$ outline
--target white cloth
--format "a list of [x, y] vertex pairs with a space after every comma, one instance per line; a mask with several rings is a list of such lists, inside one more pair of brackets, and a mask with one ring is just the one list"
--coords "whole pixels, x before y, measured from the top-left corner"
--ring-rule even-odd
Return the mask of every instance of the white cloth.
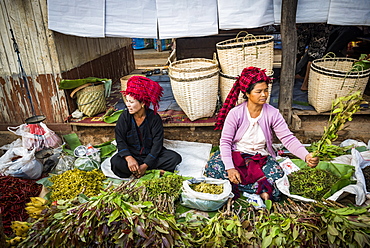
[[159, 38], [164, 39], [184, 37], [188, 37], [205, 36], [218, 34], [217, 11], [217, 0], [184, 0], [180, 1], [166, 0], [156, 0], [157, 5], [157, 9], [159, 32]]
[[[330, 3], [331, 0], [299, 0], [297, 6], [296, 23], [316, 23], [327, 22]], [[275, 24], [281, 24], [281, 14], [282, 0], [274, 0], [274, 12]]]
[[247, 112], [247, 116], [250, 123], [249, 127], [248, 128], [240, 141], [239, 140], [236, 144], [237, 151], [243, 152], [246, 153], [253, 155], [257, 153], [259, 153], [264, 156], [267, 156], [268, 154], [265, 148], [266, 146], [266, 140], [263, 132], [258, 122], [258, 120], [262, 117], [263, 113], [263, 109], [257, 118], [253, 118], [251, 117], [249, 111], [245, 111]]
[[48, 12], [48, 28], [55, 31], [65, 34], [86, 37], [105, 37], [105, 0], [70, 0], [66, 1], [54, 0], [47, 0]]
[[[180, 154], [182, 158], [182, 162], [176, 167], [177, 174], [184, 176], [194, 177], [197, 178], [204, 177], [204, 173], [205, 167], [210, 156], [210, 152], [212, 148], [212, 144], [206, 143], [195, 142], [191, 142], [176, 140], [168, 140], [164, 139], [164, 146], [168, 149], [175, 151]], [[118, 179], [124, 179], [115, 175], [111, 169], [110, 158], [106, 158], [101, 165], [101, 169], [105, 176]]]
[[370, 25], [370, 0], [331, 0], [330, 5], [330, 9], [328, 15], [328, 24], [339, 25]]
[[273, 0], [257, 0], [259, 1], [251, 0], [218, 0], [219, 26], [220, 29], [231, 29], [254, 28], [274, 24], [274, 17]]
[[106, 30], [105, 35], [111, 37], [145, 38], [157, 38], [157, 21], [156, 0], [106, 0]]

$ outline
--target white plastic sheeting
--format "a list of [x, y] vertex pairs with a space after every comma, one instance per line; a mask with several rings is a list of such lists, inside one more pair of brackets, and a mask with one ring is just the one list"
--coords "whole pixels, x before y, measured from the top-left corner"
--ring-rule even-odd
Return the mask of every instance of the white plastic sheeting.
[[[280, 24], [281, 18], [281, 8], [282, 0], [185, 0], [181, 1], [161, 0], [74, 0], [68, 1], [48, 0], [49, 29], [66, 34], [87, 37], [118, 37], [141, 38], [158, 38], [163, 39], [185, 37], [197, 37], [217, 34], [219, 29], [234, 29], [255, 28], [273, 24]], [[338, 25], [370, 25], [370, 0], [299, 0], [297, 6], [296, 23], [317, 23], [321, 22]]]
[[106, 0], [106, 15], [105, 26], [106, 30], [105, 35], [111, 37], [131, 37], [150, 38], [157, 37], [157, 21], [156, 0], [117, 0], [113, 1], [109, 0]]
[[219, 18], [219, 29], [233, 29], [254, 28], [274, 24], [274, 9], [273, 0], [261, 0], [257, 1], [253, 0], [218, 0]]
[[[297, 6], [296, 19], [296, 23], [323, 23], [327, 22], [328, 18], [328, 14], [330, 10], [330, 2], [333, 0], [299, 0]], [[282, 0], [273, 0], [274, 4], [274, 12], [275, 24], [281, 24], [281, 12]]]
[[48, 25], [49, 29], [62, 33], [70, 35], [86, 37], [105, 37], [105, 4], [106, 0], [70, 0], [66, 1], [54, 0], [48, 0]]
[[330, 0], [330, 10], [328, 14], [328, 23], [335, 25], [362, 25], [366, 26], [370, 25], [370, 0]]

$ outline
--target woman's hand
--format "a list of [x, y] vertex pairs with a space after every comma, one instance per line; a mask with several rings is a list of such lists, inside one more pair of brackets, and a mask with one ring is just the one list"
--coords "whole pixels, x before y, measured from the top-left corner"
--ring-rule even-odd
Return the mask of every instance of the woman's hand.
[[236, 184], [240, 184], [241, 182], [240, 173], [234, 168], [232, 169], [227, 170], [229, 180], [233, 183]]
[[134, 157], [130, 156], [126, 156], [125, 158], [127, 162], [128, 167], [129, 169], [135, 177], [138, 175], [139, 171], [139, 167], [138, 163]]
[[317, 166], [319, 162], [319, 158], [317, 157], [312, 157], [312, 153], [310, 153], [306, 155], [305, 160], [308, 166], [312, 168], [316, 167]]
[[144, 163], [145, 164], [141, 164], [139, 167], [138, 171], [138, 175], [135, 177], [138, 178], [142, 177], [145, 173], [148, 167], [148, 165]]

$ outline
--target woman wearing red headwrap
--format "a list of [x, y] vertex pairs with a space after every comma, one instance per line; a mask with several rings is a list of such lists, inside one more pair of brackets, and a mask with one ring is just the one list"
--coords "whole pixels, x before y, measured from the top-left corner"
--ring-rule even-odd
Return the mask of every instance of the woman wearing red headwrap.
[[[234, 193], [238, 194], [240, 190], [249, 193], [253, 193], [261, 195], [262, 199], [269, 199], [277, 200], [280, 193], [273, 182], [285, 174], [282, 169], [274, 159], [276, 155], [272, 147], [273, 133], [275, 133], [285, 147], [292, 153], [298, 157], [306, 161], [310, 167], [314, 167], [319, 163], [319, 158], [312, 158], [312, 154], [308, 152], [305, 148], [289, 129], [284, 119], [277, 109], [266, 103], [268, 96], [268, 85], [271, 80], [265, 73], [265, 71], [255, 67], [245, 68], [234, 84], [219, 114], [215, 129], [222, 129], [220, 144], [220, 163], [211, 165], [209, 163], [205, 174], [210, 177], [227, 178], [234, 184]], [[243, 103], [235, 107], [240, 92], [242, 92], [247, 100]]]
[[[118, 120], [115, 129], [115, 133], [118, 151], [111, 159], [111, 167], [113, 172], [119, 177], [126, 178], [132, 175], [138, 178], [144, 175], [147, 169], [158, 169], [173, 172], [182, 159], [179, 154], [171, 150], [166, 149], [163, 145], [164, 133], [162, 121], [160, 117], [157, 113], [159, 106], [159, 100], [163, 93], [163, 88], [156, 82], [148, 78], [141, 76], [132, 76], [127, 82], [127, 89], [122, 92], [126, 98], [126, 105], [127, 107]], [[150, 109], [151, 104], [155, 110]]]

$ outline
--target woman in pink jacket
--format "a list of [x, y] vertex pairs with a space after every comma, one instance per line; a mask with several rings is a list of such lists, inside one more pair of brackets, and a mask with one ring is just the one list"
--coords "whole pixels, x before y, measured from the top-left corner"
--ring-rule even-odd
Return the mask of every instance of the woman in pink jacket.
[[[291, 153], [305, 161], [311, 167], [316, 167], [319, 161], [317, 157], [313, 158], [311, 154], [305, 148], [289, 129], [287, 124], [278, 109], [266, 103], [268, 96], [268, 85], [271, 80], [265, 73], [265, 71], [255, 67], [245, 68], [234, 84], [219, 114], [215, 129], [222, 129], [220, 144], [220, 156], [223, 163], [216, 165], [208, 164], [206, 172], [207, 176], [215, 176], [219, 178], [226, 176], [236, 187], [236, 191], [240, 190], [245, 192], [259, 194], [263, 200], [270, 199], [277, 200], [280, 194], [278, 190], [275, 186], [274, 181], [282, 177], [284, 173], [282, 169], [275, 160], [276, 155], [272, 147], [273, 133]], [[243, 103], [235, 107], [240, 92], [242, 92], [247, 100]]]

